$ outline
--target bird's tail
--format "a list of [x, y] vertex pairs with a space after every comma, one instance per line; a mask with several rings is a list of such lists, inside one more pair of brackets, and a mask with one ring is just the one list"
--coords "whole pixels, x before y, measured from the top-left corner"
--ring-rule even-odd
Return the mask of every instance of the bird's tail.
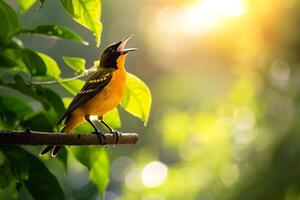
[[[51, 155], [52, 157], [56, 157], [58, 153], [62, 146], [54, 145], [51, 145], [47, 146], [41, 151], [39, 155], [40, 155], [40, 156], [45, 154], [49, 152], [50, 151], [51, 151]], [[75, 120], [70, 120], [70, 121], [66, 123], [64, 127], [60, 132], [63, 133], [68, 133], [79, 123], [71, 122]]]
[[[71, 117], [67, 117], [65, 121], [65, 124], [64, 128], [59, 132], [64, 133], [70, 133], [73, 128], [74, 128], [84, 121], [84, 116], [78, 116], [74, 117], [75, 116]], [[50, 146], [46, 146], [40, 153], [40, 155], [43, 155], [51, 151], [51, 155], [52, 157], [56, 157], [58, 153], [62, 146], [54, 145], [48, 145]]]

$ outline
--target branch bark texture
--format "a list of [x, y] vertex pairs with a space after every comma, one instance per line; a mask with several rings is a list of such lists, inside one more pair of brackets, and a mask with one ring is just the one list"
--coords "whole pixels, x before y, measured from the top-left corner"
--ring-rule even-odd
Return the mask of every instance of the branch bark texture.
[[[73, 134], [65, 133], [43, 132], [33, 131], [29, 130], [21, 131], [8, 131], [2, 130], [0, 133], [0, 145], [59, 145], [64, 145], [68, 146], [73, 145], [115, 145], [116, 139], [115, 135], [111, 134], [104, 134], [105, 138], [100, 139], [98, 135], [94, 134]], [[118, 144], [134, 144], [138, 142], [139, 137], [137, 133], [119, 133]]]

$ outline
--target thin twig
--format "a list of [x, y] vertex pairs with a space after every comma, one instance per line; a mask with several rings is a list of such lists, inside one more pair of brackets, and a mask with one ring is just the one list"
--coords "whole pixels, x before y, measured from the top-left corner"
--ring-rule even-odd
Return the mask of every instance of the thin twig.
[[[43, 132], [27, 130], [21, 131], [8, 131], [2, 130], [0, 133], [0, 145], [33, 145], [31, 146], [40, 145], [68, 145], [66, 146], [75, 145], [116, 145], [116, 139], [115, 135], [109, 133], [105, 134], [105, 138], [99, 136], [95, 134], [75, 134], [63, 133]], [[136, 144], [139, 138], [138, 134], [134, 133], [118, 133], [118, 144]]]
[[36, 85], [36, 84], [41, 85], [55, 84], [60, 83], [66, 82], [80, 78], [84, 77], [85, 76], [87, 75], [85, 74], [80, 74], [73, 77], [67, 78], [66, 78], [58, 80], [44, 81], [32, 81], [31, 84]]
[[84, 77], [96, 71], [96, 68], [95, 67], [91, 67], [91, 68], [85, 71], [86, 72], [72, 77], [60, 79], [59, 80], [43, 81], [31, 81], [30, 84], [34, 85], [38, 84], [39, 85], [45, 85], [61, 83], [70, 81], [80, 78]]

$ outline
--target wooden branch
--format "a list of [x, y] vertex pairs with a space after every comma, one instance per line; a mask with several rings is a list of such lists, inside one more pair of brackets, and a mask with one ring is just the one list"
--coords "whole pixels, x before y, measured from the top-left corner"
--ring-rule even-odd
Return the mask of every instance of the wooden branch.
[[[105, 138], [102, 137], [102, 144], [98, 135], [94, 134], [76, 134], [62, 133], [44, 132], [32, 131], [28, 129], [24, 131], [3, 131], [5, 130], [0, 131], [0, 145], [64, 145], [68, 146], [73, 145], [114, 145], [116, 141], [115, 135], [111, 134], [105, 134]], [[139, 138], [138, 134], [134, 133], [118, 133], [118, 144], [136, 144]]]

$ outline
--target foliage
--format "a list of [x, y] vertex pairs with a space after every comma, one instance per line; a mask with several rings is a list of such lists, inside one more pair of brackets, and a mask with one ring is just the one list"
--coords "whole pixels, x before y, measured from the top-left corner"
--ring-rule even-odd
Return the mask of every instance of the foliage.
[[[71, 99], [63, 98], [67, 90], [72, 96], [77, 93], [85, 81], [77, 79], [72, 80], [61, 78], [63, 68], [58, 65], [55, 59], [44, 53], [25, 48], [19, 36], [37, 34], [49, 38], [69, 40], [83, 44], [88, 44], [81, 36], [69, 28], [56, 24], [39, 25], [32, 29], [22, 26], [16, 13], [7, 2], [0, 0], [0, 69], [0, 129], [23, 129], [28, 128], [43, 131], [58, 131], [56, 124]], [[46, 199], [65, 199], [66, 188], [60, 186], [62, 182], [44, 162], [21, 147], [10, 147], [2, 146], [0, 149], [1, 167], [0, 194], [4, 197], [17, 199], [28, 195], [37, 200], [42, 196]], [[70, 153], [81, 163], [87, 167], [90, 179], [103, 196], [109, 182], [109, 160], [106, 151], [98, 147], [79, 147], [66, 151], [64, 148], [58, 158], [67, 170], [68, 157]], [[102, 27], [100, 20], [101, 8], [100, 0], [81, 1], [83, 0], [69, 1], [60, 0], [61, 4], [68, 14], [77, 22], [91, 31], [95, 35], [97, 46], [99, 46]], [[139, 82], [127, 82], [127, 88], [142, 87], [138, 92], [142, 95], [147, 94], [144, 99], [135, 99], [135, 104], [139, 109], [135, 111], [135, 106], [127, 100], [124, 108], [147, 123], [150, 108], [151, 98], [149, 90], [143, 82], [132, 75], [128, 75]], [[72, 69], [74, 73], [82, 77], [96, 68], [86, 69], [86, 60], [82, 58], [62, 56], [64, 62]], [[121, 123], [118, 110], [114, 109], [103, 118], [114, 127], [120, 127]], [[36, 0], [18, 0], [20, 12], [25, 13], [35, 4]], [[132, 91], [129, 91], [125, 97], [131, 99]], [[50, 82], [57, 85], [46, 85]], [[147, 103], [140, 109], [143, 102]], [[47, 2], [41, 1], [42, 6]], [[86, 124], [82, 124], [85, 131]]]
[[96, 38], [96, 42], [98, 47], [100, 44], [100, 39], [102, 28], [102, 26], [99, 20], [100, 20], [101, 12], [101, 4], [100, 0], [77, 0], [71, 1], [65, 0], [61, 0], [62, 5], [63, 5], [67, 12], [71, 15], [73, 19], [79, 23], [92, 31]]
[[36, 157], [26, 151], [20, 147], [13, 146], [9, 147], [5, 146], [1, 146], [1, 150], [5, 156], [8, 165], [11, 166], [10, 170], [12, 170], [12, 174], [15, 174], [15, 177], [11, 177], [12, 179], [16, 178], [16, 184], [20, 184], [20, 187], [25, 187], [35, 200], [42, 196], [46, 199], [50, 200], [59, 199], [65, 199], [64, 194], [57, 180], [54, 175], [50, 172], [43, 162], [42, 162]]
[[150, 91], [146, 85], [138, 78], [132, 74], [128, 73], [127, 76], [127, 82], [125, 95], [122, 100], [121, 103], [125, 110], [137, 117], [141, 118], [144, 122], [145, 126], [147, 124], [150, 110], [151, 100], [151, 95]]
[[72, 147], [70, 150], [71, 152], [78, 160], [80, 162], [84, 165], [89, 169], [89, 176], [90, 178], [96, 185], [101, 194], [103, 195], [106, 189], [109, 182], [109, 162], [107, 153], [102, 149], [100, 149], [96, 147]]
[[78, 42], [82, 44], [88, 44], [87, 42], [83, 40], [81, 36], [69, 29], [68, 28], [57, 25], [40, 25], [32, 29], [23, 29], [22, 28], [21, 33], [26, 34], [38, 34], [43, 35], [56, 39], [67, 39], [72, 40]]
[[76, 72], [81, 73], [85, 73], [85, 60], [83, 58], [71, 57], [63, 57], [64, 62], [69, 66], [75, 70]]

